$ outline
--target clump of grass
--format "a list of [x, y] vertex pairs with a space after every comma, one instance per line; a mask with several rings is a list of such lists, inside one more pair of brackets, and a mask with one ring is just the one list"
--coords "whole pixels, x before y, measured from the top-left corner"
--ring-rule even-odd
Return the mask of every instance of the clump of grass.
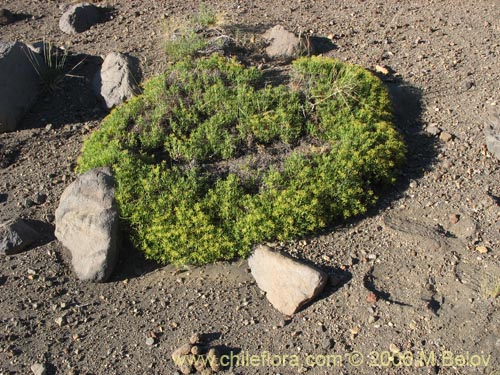
[[41, 45], [41, 51], [38, 53], [28, 48], [27, 57], [40, 79], [40, 83], [42, 92], [51, 92], [57, 89], [65, 78], [84, 78], [71, 73], [86, 59], [83, 59], [73, 66], [68, 68], [68, 60], [69, 54], [67, 50], [63, 50], [54, 46], [52, 42], [46, 42], [44, 41], [40, 43]]
[[[113, 111], [85, 143], [78, 163], [80, 172], [101, 166], [112, 166], [116, 177], [118, 203], [135, 245], [149, 257], [163, 263], [198, 264], [247, 256], [253, 244], [273, 240], [286, 240], [314, 232], [339, 220], [364, 213], [376, 200], [374, 186], [393, 182], [404, 157], [405, 146], [393, 126], [388, 92], [377, 78], [364, 69], [329, 58], [301, 58], [293, 63], [293, 90], [286, 86], [264, 86], [261, 72], [254, 68], [246, 68], [233, 59], [213, 55], [208, 57], [179, 61], [163, 74], [148, 81], [141, 96], [135, 97]], [[244, 174], [234, 170], [235, 161], [267, 147], [287, 150], [278, 163], [252, 168], [243, 162]]]
[[165, 27], [165, 51], [170, 61], [179, 61], [195, 55], [200, 51], [207, 47], [209, 42], [204, 34], [207, 28], [211, 27], [216, 25], [219, 19], [216, 13], [209, 9], [202, 3], [194, 16], [188, 19], [183, 19], [172, 17], [167, 20]]
[[67, 51], [55, 47], [50, 41], [48, 42], [43, 41], [40, 55], [42, 57], [37, 56], [38, 54], [30, 49], [28, 50], [27, 57], [40, 78], [42, 89], [44, 91], [51, 91], [56, 88], [64, 77], [68, 55]]

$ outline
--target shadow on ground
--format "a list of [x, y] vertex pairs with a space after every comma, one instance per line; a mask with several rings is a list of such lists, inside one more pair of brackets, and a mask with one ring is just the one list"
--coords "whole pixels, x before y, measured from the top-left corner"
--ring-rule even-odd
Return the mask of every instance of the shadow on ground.
[[100, 57], [81, 54], [68, 56], [61, 74], [49, 82], [42, 82], [41, 92], [35, 103], [26, 115], [21, 123], [21, 129], [40, 128], [49, 125], [56, 129], [69, 124], [82, 123], [95, 120], [101, 120], [108, 112], [92, 89], [92, 79], [99, 70], [103, 60]]

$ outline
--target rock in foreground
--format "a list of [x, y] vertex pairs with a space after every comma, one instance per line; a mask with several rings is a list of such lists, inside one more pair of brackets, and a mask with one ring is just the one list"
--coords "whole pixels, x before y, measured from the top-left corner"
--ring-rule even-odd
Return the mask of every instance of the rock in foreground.
[[323, 272], [312, 267], [304, 264], [285, 255], [275, 251], [266, 246], [258, 246], [248, 261], [252, 274], [260, 288], [267, 293], [267, 297], [270, 303], [278, 310], [286, 315], [292, 315], [305, 304], [314, 299], [323, 289], [327, 280], [327, 275]]
[[18, 42], [10, 42], [6, 43], [0, 42], [0, 132], [13, 131], [17, 128], [19, 121], [24, 114], [30, 107], [38, 94], [39, 88], [39, 77], [34, 66], [41, 66], [40, 56], [32, 52], [25, 44]]
[[93, 89], [104, 101], [108, 110], [120, 104], [138, 92], [138, 87], [132, 71], [132, 66], [130, 58], [125, 55], [120, 53], [112, 52], [106, 56], [100, 71], [93, 80]]
[[73, 267], [79, 279], [85, 281], [103, 282], [107, 280], [112, 272], [118, 257], [118, 210], [114, 198], [115, 191], [113, 178], [109, 168], [98, 168], [90, 171], [82, 175], [64, 190], [55, 214], [56, 226], [55, 234], [57, 238], [71, 252]]
[[40, 239], [40, 234], [36, 231], [23, 219], [13, 219], [15, 220], [10, 220], [0, 225], [0, 255], [11, 255], [19, 253], [26, 249], [29, 246]]

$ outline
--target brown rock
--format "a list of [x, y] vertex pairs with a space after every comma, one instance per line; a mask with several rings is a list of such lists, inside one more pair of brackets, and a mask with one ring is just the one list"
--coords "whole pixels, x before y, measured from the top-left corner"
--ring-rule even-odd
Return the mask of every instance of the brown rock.
[[310, 266], [302, 263], [288, 256], [261, 245], [256, 248], [248, 261], [252, 274], [260, 288], [267, 293], [267, 297], [270, 303], [278, 310], [286, 315], [292, 315], [305, 304], [314, 299], [323, 289], [328, 278], [325, 273]]
[[382, 74], [383, 75], [389, 75], [390, 72], [389, 71], [387, 67], [379, 65], [376, 65], [375, 67], [375, 71]]
[[453, 135], [447, 132], [443, 131], [444, 132], [441, 132], [439, 136], [440, 140], [444, 142], [448, 142], [452, 140], [453, 136]]
[[189, 342], [194, 345], [200, 343], [201, 343], [201, 338], [200, 334], [196, 333], [195, 333], [190, 337]]
[[175, 350], [172, 354], [172, 358], [175, 362], [176, 361], [181, 357], [190, 354], [192, 346], [191, 344], [184, 344]]
[[195, 361], [194, 365], [194, 369], [195, 367], [196, 371], [201, 372], [206, 369], [206, 360], [207, 359], [200, 357]]
[[456, 214], [451, 214], [449, 217], [450, 223], [455, 224], [459, 222], [460, 218], [460, 216]]
[[377, 302], [377, 297], [374, 292], [369, 292], [366, 298], [366, 302], [370, 304], [373, 304]]
[[193, 370], [193, 366], [185, 362], [179, 366], [179, 370], [181, 373], [186, 375], [191, 373]]
[[202, 354], [201, 353], [202, 351], [200, 346], [196, 345], [193, 345], [191, 349], [191, 354], [196, 355]]

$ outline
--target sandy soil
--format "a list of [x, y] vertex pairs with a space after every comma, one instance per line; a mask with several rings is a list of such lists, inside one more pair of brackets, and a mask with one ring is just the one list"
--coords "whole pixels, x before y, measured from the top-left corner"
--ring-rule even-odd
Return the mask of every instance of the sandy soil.
[[[32, 42], [44, 39], [71, 51], [75, 77], [67, 77], [49, 94], [42, 97], [25, 118], [19, 131], [0, 135], [0, 221], [20, 216], [34, 220], [45, 233], [45, 239], [30, 251], [0, 260], [0, 374], [29, 374], [32, 363], [45, 363], [49, 374], [175, 374], [171, 352], [194, 332], [205, 333], [212, 344], [243, 356], [268, 351], [278, 359], [296, 354], [301, 362], [274, 367], [265, 361], [258, 366], [235, 366], [224, 371], [235, 374], [500, 374], [500, 299], [487, 298], [487, 293], [500, 283], [500, 202], [499, 163], [484, 148], [483, 123], [488, 107], [500, 105], [500, 4], [495, 0], [343, 1], [207, 1], [243, 39], [279, 23], [293, 31], [325, 36], [332, 34], [336, 48], [327, 54], [371, 68], [385, 64], [393, 72], [385, 80], [393, 95], [398, 127], [405, 137], [409, 148], [408, 160], [397, 184], [368, 215], [311, 238], [275, 245], [299, 258], [313, 262], [331, 275], [332, 281], [319, 300], [289, 319], [274, 310], [252, 280], [245, 261], [178, 270], [149, 263], [132, 250], [124, 250], [112, 281], [99, 285], [80, 283], [72, 273], [67, 252], [53, 237], [53, 216], [61, 192], [75, 177], [73, 170], [84, 137], [107, 115], [88, 87], [102, 56], [112, 51], [129, 52], [140, 60], [145, 79], [161, 71], [166, 59], [161, 46], [163, 25], [173, 15], [190, 15], [198, 6], [198, 1], [112, 1], [97, 4], [114, 7], [113, 18], [81, 34], [69, 37], [58, 29], [61, 1], [2, 0], [1, 7], [30, 16], [0, 28], [0, 40]], [[452, 135], [447, 142], [425, 131], [433, 125]], [[321, 361], [327, 354], [340, 356], [329, 368]], [[37, 192], [47, 194], [45, 203], [31, 205]], [[389, 353], [398, 349], [397, 362], [388, 361]], [[154, 345], [146, 345], [146, 338], [154, 336]], [[477, 252], [478, 246], [486, 246], [488, 253]], [[370, 301], [370, 293], [376, 293], [377, 302]]]

